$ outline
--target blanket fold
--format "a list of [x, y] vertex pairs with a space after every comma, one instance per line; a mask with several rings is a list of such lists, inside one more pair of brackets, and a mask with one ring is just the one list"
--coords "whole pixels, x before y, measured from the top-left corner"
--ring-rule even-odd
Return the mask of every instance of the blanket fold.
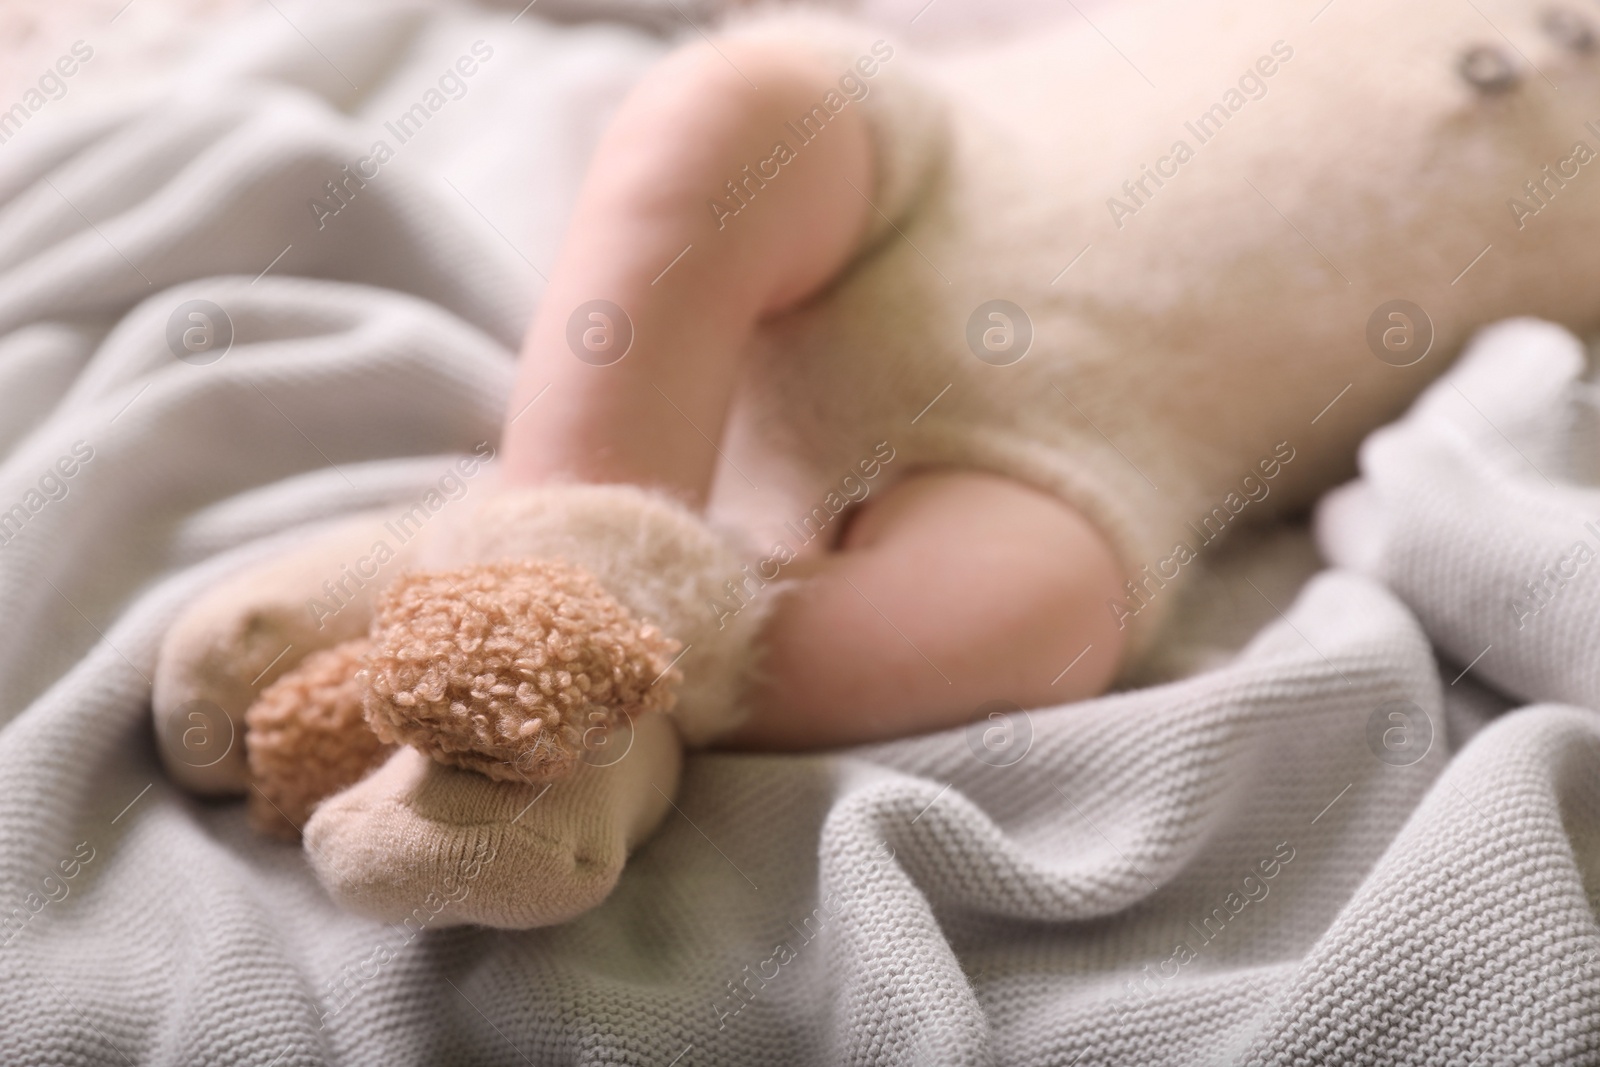
[[[1496, 462], [1521, 510], [1480, 516], [1474, 461], [1498, 436], [1429, 438], [1434, 399], [1369, 449], [1365, 477], [1385, 507], [1359, 568], [1320, 574], [1293, 601], [1223, 549], [1206, 565], [1271, 621], [1230, 660], [1179, 680], [1029, 713], [996, 701], [965, 729], [815, 757], [700, 754], [689, 759], [678, 803], [603, 906], [566, 926], [525, 932], [433, 928], [426, 906], [392, 927], [343, 913], [319, 888], [299, 849], [253, 836], [238, 803], [199, 803], [160, 774], [149, 734], [149, 681], [160, 636], [182, 605], [221, 576], [351, 511], [412, 508], [462, 454], [497, 436], [517, 341], [591, 136], [620, 91], [665, 44], [621, 27], [554, 27], [514, 13], [418, 8], [397, 40], [380, 10], [280, 1], [302, 36], [285, 32], [272, 5], [242, 31], [259, 45], [233, 74], [222, 51], [171, 96], [30, 129], [0, 150], [0, 685], [0, 1062], [98, 1064], [1001, 1064], [1593, 1063], [1600, 1059], [1600, 937], [1591, 900], [1600, 858], [1600, 718], [1592, 678], [1592, 614], [1575, 614], [1593, 570], [1576, 575], [1516, 632], [1505, 581], [1567, 549], [1592, 492], [1519, 430], [1583, 392], [1570, 340], [1537, 331], [1499, 335], [1543, 353], [1543, 392], [1500, 428], [1551, 481], [1533, 484], [1507, 451]], [[472, 84], [330, 218], [308, 206], [455, 57], [481, 38], [496, 51]], [[1446, 707], [1479, 676], [1540, 705], [1505, 715], [1454, 754]], [[1431, 645], [1465, 665], [1483, 641], [1496, 646], [1457, 687], [1439, 675]], [[1497, 391], [1446, 376], [1490, 418]], [[1198, 634], [1213, 604], [1193, 596], [1176, 613]], [[443, 508], [488, 489], [469, 478]], [[321, 65], [359, 76], [358, 94]]]

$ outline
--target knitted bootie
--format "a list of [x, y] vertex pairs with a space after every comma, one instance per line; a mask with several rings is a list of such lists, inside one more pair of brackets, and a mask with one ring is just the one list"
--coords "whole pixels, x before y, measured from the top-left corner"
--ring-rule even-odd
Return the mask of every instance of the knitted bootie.
[[159, 749], [175, 780], [201, 794], [248, 793], [251, 823], [270, 835], [304, 838], [314, 868], [334, 895], [363, 913], [399, 920], [466, 880], [471, 891], [428, 913], [430, 922], [528, 926], [560, 921], [600, 902], [616, 881], [627, 854], [671, 808], [684, 744], [703, 745], [738, 724], [752, 642], [768, 604], [757, 598], [736, 614], [720, 607], [730, 583], [743, 581], [743, 555], [701, 519], [664, 495], [626, 486], [569, 485], [514, 491], [460, 500], [399, 546], [383, 512], [360, 515], [215, 586], [171, 626], [158, 657], [153, 705]]
[[448, 766], [408, 746], [401, 746], [378, 771], [320, 804], [305, 828], [305, 848], [314, 870], [331, 895], [349, 910], [388, 922], [443, 926], [467, 923], [518, 929], [562, 923], [600, 904], [615, 886], [630, 851], [655, 830], [675, 795], [682, 758], [682, 744], [666, 715], [642, 715], [627, 731], [609, 737], [618, 752], [577, 766], [569, 776], [544, 785], [491, 780], [477, 773]]
[[747, 579], [742, 569], [752, 556], [687, 508], [666, 495], [628, 485], [582, 485], [572, 484], [504, 491], [488, 498], [444, 528], [418, 555], [417, 565], [425, 570], [529, 560], [554, 561], [583, 571], [626, 610], [680, 644], [673, 665], [682, 678], [670, 716], [689, 746], [701, 747], [740, 723], [744, 711], [739, 699], [750, 670], [753, 639], [771, 605], [770, 598], [755, 597], [737, 615], [718, 607], [728, 599], [729, 585]]
[[363, 914], [399, 922], [440, 886], [460, 884], [468, 857], [494, 856], [463, 897], [431, 915], [431, 922], [522, 927], [562, 921], [602, 901], [620, 874], [628, 850], [651, 831], [670, 806], [681, 761], [681, 744], [702, 745], [739, 723], [740, 698], [763, 605], [729, 618], [715, 603], [741, 572], [741, 556], [702, 520], [664, 496], [628, 486], [556, 486], [498, 494], [453, 522], [419, 554], [420, 571], [395, 582], [381, 595], [358, 674], [365, 714], [379, 740], [405, 745], [379, 771], [319, 804], [305, 828], [305, 842], [314, 867], [334, 897]]
[[[316, 653], [367, 636], [374, 598], [386, 579], [410, 566], [414, 545], [394, 545], [384, 530], [384, 512], [358, 515], [329, 527], [286, 552], [225, 578], [188, 606], [170, 626], [160, 646], [153, 681], [152, 708], [158, 751], [169, 777], [194, 793], [213, 796], [251, 793], [255, 803], [265, 803], [253, 788], [247, 753], [247, 711], [264, 691]], [[325, 662], [299, 683], [319, 690], [338, 683]], [[384, 543], [384, 565], [364, 578], [351, 571], [372, 560], [374, 544]], [[282, 714], [266, 714], [262, 726], [270, 732], [281, 732]], [[256, 822], [276, 832], [284, 825], [260, 815]], [[300, 785], [291, 785], [281, 798], [305, 794]], [[279, 707], [303, 703], [296, 699], [276, 701]], [[327, 714], [338, 720], [338, 709], [330, 707]]]

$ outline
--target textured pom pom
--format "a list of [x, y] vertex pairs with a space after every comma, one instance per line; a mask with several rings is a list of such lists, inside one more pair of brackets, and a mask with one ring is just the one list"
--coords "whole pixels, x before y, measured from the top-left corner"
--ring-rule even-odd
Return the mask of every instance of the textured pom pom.
[[476, 565], [446, 572], [413, 572], [398, 577], [379, 599], [364, 673], [366, 719], [380, 739], [408, 744], [438, 760], [508, 781], [548, 781], [570, 774], [583, 754], [588, 731], [610, 729], [624, 716], [671, 710], [680, 674], [672, 664], [680, 644], [632, 614], [583, 569], [554, 560], [519, 560]]
[[253, 787], [249, 794], [248, 815], [252, 826], [261, 833], [290, 840], [297, 838], [316, 804], [357, 781], [387, 758], [394, 747], [379, 740], [365, 720], [362, 707], [363, 686], [357, 676], [370, 642], [358, 638], [315, 653], [264, 690], [246, 712], [246, 749]]

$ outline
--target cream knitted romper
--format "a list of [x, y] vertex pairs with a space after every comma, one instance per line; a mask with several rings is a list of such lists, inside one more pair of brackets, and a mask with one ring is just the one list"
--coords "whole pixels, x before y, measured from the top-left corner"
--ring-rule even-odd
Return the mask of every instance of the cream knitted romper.
[[[1395, 416], [1456, 352], [1473, 328], [1510, 313], [1537, 313], [1583, 328], [1594, 325], [1600, 248], [1600, 195], [1547, 192], [1537, 217], [1508, 203], [1543, 166], [1571, 156], [1575, 140], [1600, 145], [1581, 119], [1600, 116], [1600, 58], [1540, 24], [1535, 5], [1491, 5], [1514, 50], [1471, 5], [1430, 0], [1399, 4], [1346, 0], [1309, 22], [1316, 9], [1226, 0], [1094, 8], [1094, 27], [1070, 12], [1060, 29], [1005, 44], [920, 55], [885, 31], [814, 13], [762, 13], [728, 31], [805, 43], [840, 71], [840, 89], [781, 130], [784, 149], [801, 154], [834, 112], [857, 107], [869, 118], [879, 155], [876, 187], [837, 193], [871, 200], [873, 227], [856, 260], [824, 295], [762, 329], [732, 421], [728, 458], [742, 471], [784, 469], [782, 506], [739, 505], [754, 479], [722, 471], [717, 495], [754, 520], [775, 551], [799, 548], [876, 455], [893, 454], [877, 484], [923, 466], [951, 464], [997, 471], [1056, 493], [1086, 514], [1109, 539], [1134, 581], [1108, 612], [1147, 634], [1210, 541], [1234, 525], [1301, 507], [1353, 470], [1354, 448], [1368, 431]], [[728, 228], [787, 158], [777, 144], [770, 159], [751, 161], [707, 207]], [[1392, 317], [1395, 299], [1423, 307]]]

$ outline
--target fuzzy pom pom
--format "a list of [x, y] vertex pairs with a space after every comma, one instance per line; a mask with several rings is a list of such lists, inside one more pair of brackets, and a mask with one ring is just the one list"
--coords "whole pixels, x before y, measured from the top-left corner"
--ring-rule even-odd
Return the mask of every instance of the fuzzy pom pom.
[[633, 615], [582, 568], [550, 560], [519, 560], [474, 565], [451, 571], [417, 572], [400, 575], [379, 600], [364, 672], [366, 718], [379, 738], [411, 745], [437, 760], [508, 781], [550, 781], [571, 773], [583, 753], [588, 731], [613, 727], [623, 716], [670, 710], [681, 675], [672, 664], [680, 644]]
[[317, 803], [356, 782], [390, 755], [394, 747], [379, 740], [365, 721], [362, 706], [363, 686], [357, 676], [370, 642], [358, 638], [315, 653], [266, 688], [246, 711], [246, 749], [253, 785], [248, 802], [248, 816], [253, 827], [266, 835], [295, 840]]

